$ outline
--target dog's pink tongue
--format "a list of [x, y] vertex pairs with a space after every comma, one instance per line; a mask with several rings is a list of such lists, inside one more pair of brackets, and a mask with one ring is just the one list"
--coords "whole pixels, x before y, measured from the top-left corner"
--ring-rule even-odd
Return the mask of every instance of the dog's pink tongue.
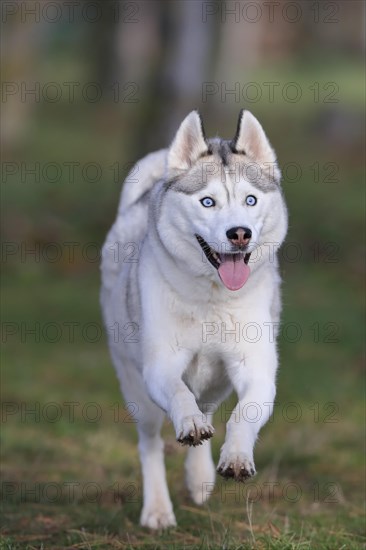
[[239, 290], [246, 282], [250, 274], [250, 269], [248, 265], [244, 263], [243, 255], [239, 254], [236, 255], [232, 254], [221, 254], [221, 263], [218, 269], [219, 275], [222, 281], [226, 287], [230, 290]]

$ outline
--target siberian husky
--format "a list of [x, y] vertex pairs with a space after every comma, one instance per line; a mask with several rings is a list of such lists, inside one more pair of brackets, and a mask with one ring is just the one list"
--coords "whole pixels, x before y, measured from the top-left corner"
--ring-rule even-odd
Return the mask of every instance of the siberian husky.
[[197, 111], [192, 111], [181, 124], [170, 148], [151, 153], [137, 163], [124, 183], [117, 218], [107, 237], [102, 254], [102, 282], [101, 301], [112, 359], [120, 381], [123, 394], [136, 419], [143, 479], [143, 504], [141, 525], [156, 529], [177, 525], [168, 491], [164, 462], [164, 446], [160, 431], [165, 415], [172, 421], [178, 443], [189, 447], [185, 465], [187, 486], [194, 502], [202, 505], [213, 490], [216, 470], [211, 456], [210, 439], [214, 434], [212, 415], [230, 392], [235, 391], [238, 401], [227, 424], [217, 470], [223, 477], [243, 481], [255, 474], [253, 448], [259, 431], [272, 413], [277, 365], [276, 337], [280, 311], [280, 280], [276, 253], [287, 232], [287, 212], [280, 186], [280, 173], [274, 152], [259, 121], [249, 111], [241, 110], [234, 140], [206, 139], [201, 119]]

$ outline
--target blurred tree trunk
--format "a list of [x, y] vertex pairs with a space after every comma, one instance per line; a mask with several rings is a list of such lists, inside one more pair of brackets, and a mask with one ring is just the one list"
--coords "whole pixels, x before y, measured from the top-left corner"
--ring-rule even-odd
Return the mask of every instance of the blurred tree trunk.
[[206, 80], [213, 60], [214, 26], [208, 22], [202, 23], [202, 0], [191, 2], [167, 2], [163, 0], [153, 0], [139, 3], [140, 10], [137, 16], [138, 22], [128, 24], [121, 20], [117, 30], [116, 41], [118, 65], [118, 73], [122, 82], [135, 82], [139, 88], [139, 102], [135, 105], [124, 105], [123, 109], [129, 128], [129, 153], [137, 157], [150, 151], [167, 145], [172, 138], [179, 123], [190, 110], [197, 107], [197, 98], [201, 98], [202, 82]]

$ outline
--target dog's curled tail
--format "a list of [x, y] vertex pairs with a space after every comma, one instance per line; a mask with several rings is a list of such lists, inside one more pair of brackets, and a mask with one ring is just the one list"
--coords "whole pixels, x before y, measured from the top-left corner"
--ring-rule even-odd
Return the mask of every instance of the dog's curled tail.
[[162, 149], [149, 154], [142, 158], [132, 167], [124, 182], [118, 211], [121, 215], [133, 205], [137, 203], [150, 191], [154, 184], [164, 176], [166, 165], [167, 153], [167, 149]]

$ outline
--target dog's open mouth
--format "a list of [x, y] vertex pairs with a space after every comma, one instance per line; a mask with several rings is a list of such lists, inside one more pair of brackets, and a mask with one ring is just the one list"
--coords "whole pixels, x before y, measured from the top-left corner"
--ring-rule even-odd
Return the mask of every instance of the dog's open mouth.
[[221, 280], [226, 287], [230, 290], [239, 290], [246, 282], [250, 274], [250, 269], [248, 265], [250, 253], [241, 252], [239, 251], [235, 253], [219, 253], [209, 246], [209, 245], [200, 235], [196, 234], [196, 238], [209, 262], [217, 269]]

